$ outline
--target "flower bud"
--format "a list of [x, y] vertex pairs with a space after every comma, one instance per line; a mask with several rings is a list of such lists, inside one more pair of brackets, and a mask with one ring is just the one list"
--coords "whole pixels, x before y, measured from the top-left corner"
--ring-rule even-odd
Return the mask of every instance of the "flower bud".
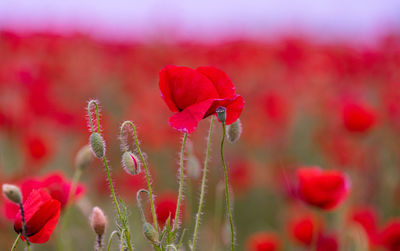
[[107, 221], [103, 211], [98, 207], [94, 207], [92, 211], [92, 213], [90, 217], [90, 223], [93, 230], [98, 236], [102, 236], [104, 234]]
[[221, 106], [216, 109], [216, 113], [218, 118], [221, 123], [225, 123], [226, 119], [226, 108]]
[[154, 244], [157, 244], [159, 240], [158, 239], [158, 234], [155, 229], [150, 223], [146, 222], [143, 225], [143, 229], [145, 237]]
[[78, 152], [75, 159], [75, 164], [78, 169], [83, 170], [90, 166], [93, 160], [93, 155], [91, 151], [91, 147], [88, 145], [86, 145], [82, 147]]
[[126, 151], [126, 152], [123, 153], [122, 158], [122, 164], [124, 169], [128, 174], [135, 175], [139, 173], [140, 171], [140, 162], [136, 155], [131, 152]]
[[17, 204], [21, 204], [22, 202], [22, 195], [19, 187], [9, 184], [3, 184], [2, 187], [3, 194], [10, 200], [15, 203]]
[[228, 142], [230, 143], [234, 143], [239, 139], [242, 132], [242, 127], [240, 119], [237, 119], [235, 122], [230, 125], [228, 125], [226, 134]]
[[96, 157], [100, 158], [104, 157], [105, 153], [105, 144], [104, 140], [100, 134], [95, 132], [91, 134], [90, 138], [90, 142], [91, 148]]

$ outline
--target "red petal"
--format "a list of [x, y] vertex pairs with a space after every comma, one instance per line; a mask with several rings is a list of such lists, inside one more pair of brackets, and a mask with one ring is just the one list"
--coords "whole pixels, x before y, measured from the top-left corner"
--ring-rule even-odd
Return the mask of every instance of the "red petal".
[[166, 66], [159, 73], [160, 80], [159, 81], [159, 86], [163, 98], [170, 110], [174, 112], [181, 111], [190, 106], [201, 102], [211, 98], [218, 98], [219, 94], [213, 84], [209, 79], [199, 72], [187, 67]]
[[183, 111], [176, 113], [169, 118], [169, 122], [171, 126], [172, 127], [180, 131], [188, 133], [192, 133], [196, 128], [198, 124], [198, 122], [204, 118], [205, 114], [214, 100], [210, 99], [190, 106], [183, 110]]
[[218, 107], [222, 106], [226, 108], [226, 113], [227, 117], [225, 122], [227, 126], [228, 125], [234, 123], [240, 116], [244, 106], [244, 101], [242, 97], [238, 95], [231, 99], [219, 99], [215, 100], [207, 112], [205, 116], [206, 117], [212, 114], [216, 114], [215, 111]]
[[57, 224], [60, 215], [60, 211], [61, 205], [59, 201], [52, 199], [41, 206], [40, 208], [30, 220], [27, 224], [28, 228], [28, 236], [30, 242], [35, 243], [43, 243], [47, 242], [55, 228]]
[[235, 95], [235, 88], [232, 82], [225, 72], [222, 71], [214, 67], [198, 67], [196, 70], [204, 75], [209, 79], [210, 79], [217, 91], [219, 95], [219, 98], [233, 98]]

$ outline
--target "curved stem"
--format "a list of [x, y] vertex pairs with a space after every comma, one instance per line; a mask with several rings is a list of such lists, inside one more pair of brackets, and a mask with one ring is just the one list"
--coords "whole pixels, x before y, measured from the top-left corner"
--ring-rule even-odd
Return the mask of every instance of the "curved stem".
[[20, 239], [21, 235], [21, 233], [19, 233], [13, 244], [11, 248], [11, 251], [12, 251], [16, 248], [17, 244]]
[[109, 251], [111, 246], [112, 239], [114, 235], [118, 234], [118, 231], [113, 231], [110, 236], [109, 239], [107, 247], [107, 251]]
[[145, 189], [140, 189], [137, 193], [137, 204], [139, 208], [140, 213], [143, 223], [147, 222], [146, 221], [146, 218], [144, 213], [143, 206], [141, 200], [140, 195], [142, 192], [146, 192], [148, 194], [150, 193]]
[[223, 149], [224, 141], [226, 132], [226, 128], [225, 123], [222, 123], [223, 132], [222, 135], [221, 146], [220, 150], [221, 158], [224, 170], [225, 191], [226, 199], [226, 204], [228, 216], [229, 221], [231, 230], [231, 247], [232, 251], [234, 250], [235, 246], [235, 235], [233, 222], [232, 215], [232, 208], [231, 208], [229, 192], [228, 177], [227, 170], [224, 158]]
[[27, 229], [26, 224], [24, 211], [23, 204], [21, 203], [19, 203], [20, 210], [21, 214], [22, 228], [22, 235], [25, 239], [27, 245], [27, 249], [30, 250], [30, 244], [27, 234]]
[[179, 187], [179, 191], [178, 196], [176, 209], [174, 222], [173, 229], [176, 230], [178, 226], [178, 225], [180, 210], [181, 201], [183, 196], [184, 178], [184, 169], [183, 165], [184, 159], [184, 154], [186, 142], [188, 134], [186, 133], [184, 133], [180, 156], [180, 172]]
[[121, 126], [121, 139], [122, 139], [124, 132], [124, 128], [126, 125], [130, 125], [132, 129], [133, 134], [135, 143], [137, 150], [142, 162], [143, 166], [145, 170], [146, 178], [146, 182], [147, 182], [151, 208], [153, 219], [153, 223], [155, 228], [157, 232], [159, 232], [156, 214], [155, 209], [153, 194], [151, 184], [150, 174], [145, 160], [139, 145], [139, 141], [137, 135], [136, 129], [134, 125], [131, 121], [125, 121]]
[[207, 174], [208, 166], [209, 155], [211, 143], [211, 139], [213, 126], [214, 116], [212, 116], [210, 122], [210, 126], [207, 141], [207, 146], [205, 158], [204, 163], [202, 180], [200, 198], [198, 210], [196, 216], [195, 226], [193, 235], [192, 246], [192, 251], [195, 251], [197, 240], [198, 230], [204, 204], [204, 198], [206, 191]]

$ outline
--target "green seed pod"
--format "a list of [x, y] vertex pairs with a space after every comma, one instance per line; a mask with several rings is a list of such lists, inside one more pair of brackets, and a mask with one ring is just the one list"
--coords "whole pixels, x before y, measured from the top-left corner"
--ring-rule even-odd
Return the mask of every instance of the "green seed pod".
[[154, 244], [158, 244], [159, 240], [158, 239], [158, 234], [155, 229], [150, 223], [146, 222], [143, 225], [143, 229], [145, 237], [151, 242]]
[[2, 187], [3, 194], [10, 200], [15, 203], [17, 204], [21, 204], [22, 202], [22, 195], [19, 187], [18, 187], [14, 185], [7, 184], [3, 184]]
[[221, 123], [225, 123], [226, 119], [226, 108], [221, 106], [216, 109], [216, 113], [218, 118]]
[[239, 139], [242, 132], [242, 127], [240, 119], [237, 119], [235, 122], [230, 125], [227, 126], [226, 137], [227, 135], [227, 141], [230, 143], [234, 143]]
[[105, 154], [105, 144], [104, 140], [100, 134], [95, 132], [91, 134], [90, 138], [90, 142], [91, 148], [93, 152], [97, 158], [103, 158]]
[[122, 158], [122, 164], [124, 169], [128, 174], [135, 175], [139, 173], [140, 171], [140, 162], [136, 155], [131, 152], [126, 151], [126, 152], [123, 153]]

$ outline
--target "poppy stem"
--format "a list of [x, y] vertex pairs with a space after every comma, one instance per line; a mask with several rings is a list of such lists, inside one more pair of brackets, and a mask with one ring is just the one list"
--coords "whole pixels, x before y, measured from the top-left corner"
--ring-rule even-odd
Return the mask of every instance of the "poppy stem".
[[207, 174], [208, 168], [209, 156], [211, 145], [211, 140], [213, 125], [214, 120], [214, 116], [212, 116], [210, 122], [210, 126], [208, 135], [207, 140], [207, 145], [205, 158], [204, 163], [202, 180], [201, 187], [200, 197], [198, 209], [196, 216], [195, 226], [193, 235], [192, 246], [192, 251], [195, 251], [198, 233], [198, 230], [203, 209], [204, 203], [204, 198], [206, 191]]
[[116, 235], [118, 235], [118, 230], [117, 232], [116, 230], [112, 232], [109, 238], [107, 246], [107, 251], [110, 251], [111, 244], [112, 242], [112, 238]]
[[28, 239], [27, 233], [27, 229], [26, 224], [24, 212], [23, 205], [22, 203], [19, 203], [20, 210], [21, 212], [22, 228], [22, 235], [25, 239], [27, 244], [27, 249], [30, 250], [30, 243]]
[[157, 233], [159, 232], [159, 228], [158, 227], [156, 213], [155, 209], [154, 200], [151, 184], [151, 179], [148, 167], [145, 160], [139, 145], [139, 142], [135, 126], [134, 125], [131, 121], [124, 121], [121, 126], [120, 134], [121, 136], [121, 140], [123, 140], [124, 130], [125, 126], [128, 125], [132, 128], [133, 135], [136, 147], [141, 160], [144, 168], [145, 170], [146, 177], [146, 181], [148, 188], [148, 194], [149, 192], [151, 210], [153, 218], [153, 223]]
[[224, 158], [223, 150], [224, 140], [225, 140], [226, 128], [225, 122], [222, 122], [222, 129], [223, 127], [222, 135], [221, 146], [220, 150], [222, 165], [223, 163], [224, 173], [225, 188], [226, 202], [227, 212], [231, 230], [231, 250], [233, 251], [235, 248], [235, 234], [232, 216], [232, 208], [231, 208], [229, 192], [228, 177], [227, 170]]
[[174, 223], [173, 229], [177, 231], [178, 225], [180, 210], [181, 201], [183, 196], [184, 176], [184, 166], [183, 168], [184, 156], [185, 146], [186, 144], [188, 133], [184, 133], [180, 156], [180, 172], [179, 187], [179, 191], [178, 196], [176, 209]]
[[16, 247], [20, 239], [21, 235], [21, 233], [19, 233], [13, 244], [11, 248], [11, 251], [13, 251]]
[[[133, 250], [132, 249], [130, 238], [129, 230], [126, 222], [122, 216], [118, 201], [116, 196], [114, 187], [111, 178], [110, 170], [105, 154], [102, 158], [104, 165], [106, 169], [107, 177], [109, 184], [109, 185], [115, 206], [116, 209], [119, 217], [120, 223], [122, 224], [123, 230], [121, 234], [121, 240], [125, 234], [126, 240], [126, 242], [129, 250]], [[92, 103], [95, 107], [95, 109], [97, 126], [97, 130], [100, 135], [101, 135], [100, 120], [99, 110], [98, 106], [97, 101], [93, 99], [89, 101], [87, 109], [88, 111], [88, 117], [90, 124], [92, 132], [93, 134], [94, 130], [93, 122], [92, 120], [91, 107]]]

